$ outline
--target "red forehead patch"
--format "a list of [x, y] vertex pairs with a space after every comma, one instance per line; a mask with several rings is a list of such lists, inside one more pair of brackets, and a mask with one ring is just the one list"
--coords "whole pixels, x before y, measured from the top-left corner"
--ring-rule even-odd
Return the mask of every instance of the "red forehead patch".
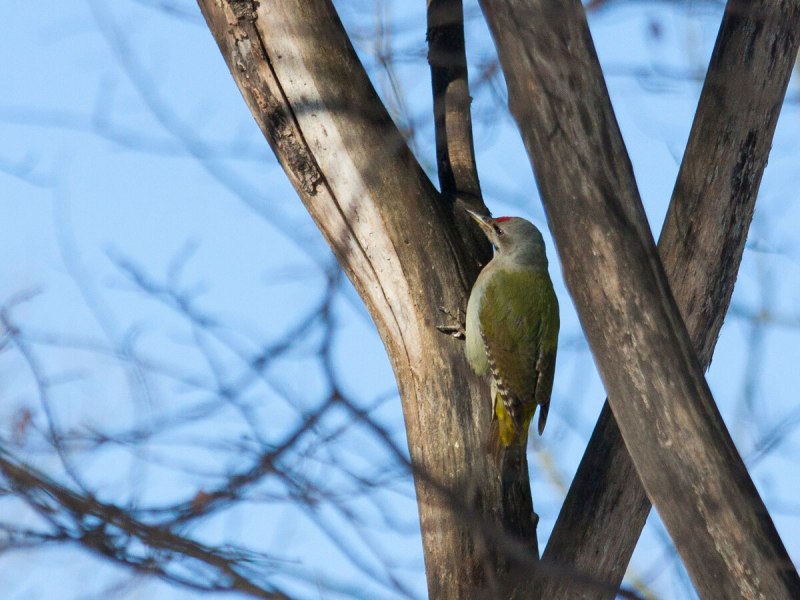
[[515, 217], [502, 216], [504, 217], [499, 217], [494, 220], [497, 222], [504, 222], [510, 220]]

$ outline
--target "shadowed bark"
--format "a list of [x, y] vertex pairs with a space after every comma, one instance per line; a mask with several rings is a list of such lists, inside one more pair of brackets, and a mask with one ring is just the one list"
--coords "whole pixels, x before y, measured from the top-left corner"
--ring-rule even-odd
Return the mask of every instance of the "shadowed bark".
[[[527, 502], [503, 503], [503, 479], [484, 448], [490, 420], [487, 383], [473, 376], [464, 356], [462, 343], [436, 331], [440, 306], [462, 309], [477, 272], [478, 258], [487, 254], [485, 245], [466, 248], [454, 226], [454, 198], [437, 193], [409, 151], [371, 85], [329, 0], [274, 0], [267, 3], [236, 0], [200, 0], [200, 6], [244, 98], [299, 195], [369, 309], [387, 349], [400, 388], [419, 507], [430, 598], [475, 598], [484, 590], [497, 587], [497, 579], [508, 567], [501, 550], [534, 557], [535, 531], [528, 487]], [[520, 546], [503, 542], [503, 524], [512, 524]]]
[[[473, 143], [468, 78], [464, 36], [463, 9], [461, 0], [428, 0], [428, 58], [431, 68], [438, 172], [442, 194], [457, 205], [454, 216], [457, 229], [467, 245], [486, 249], [479, 258], [482, 265], [491, 258], [491, 250], [485, 236], [461, 208], [466, 207], [483, 214], [490, 214], [482, 200]], [[502, 513], [506, 518], [504, 529], [524, 543], [537, 559], [539, 552], [536, 531], [537, 518], [530, 519], [533, 509], [526, 451], [515, 449], [506, 453], [500, 466]]]
[[[730, 2], [725, 12], [658, 248], [673, 292], [702, 366], [708, 367], [732, 293], [756, 199], [778, 117], [797, 53], [800, 11], [794, 2]], [[615, 586], [620, 585], [651, 506], [606, 402], [542, 558], [575, 569]], [[540, 598], [613, 598], [613, 593], [570, 586], [567, 580], [550, 580], [540, 591]]]
[[441, 193], [463, 197], [465, 201], [479, 209], [482, 208], [481, 192], [475, 160], [472, 133], [469, 86], [465, 46], [462, 0], [428, 0], [427, 13], [428, 26], [427, 37], [429, 49], [428, 58], [431, 69], [436, 139], [437, 163]]
[[[489, 214], [482, 197], [474, 151], [470, 106], [471, 102], [465, 46], [462, 0], [428, 0], [427, 11], [427, 21], [428, 61], [431, 69], [437, 166], [441, 194], [447, 199], [481, 214]], [[454, 216], [457, 228], [468, 247], [486, 248], [479, 258], [482, 265], [491, 260], [491, 250], [484, 236], [463, 210], [456, 210]], [[528, 474], [525, 468], [523, 484], [529, 487]]]
[[[510, 108], [518, 123], [536, 174], [567, 282], [609, 396], [609, 402], [644, 487], [655, 504], [701, 596], [708, 598], [790, 598], [800, 596], [800, 582], [763, 504], [727, 432], [708, 389], [655, 248], [593, 46], [582, 6], [578, 1], [481, 0], [507, 80]], [[716, 317], [696, 333], [709, 354], [724, 312], [715, 315], [715, 307], [727, 305], [745, 237], [737, 234], [723, 243], [722, 255], [736, 263], [707, 297], [701, 288], [702, 313]], [[738, 148], [732, 187], [747, 202], [749, 189], [756, 190], [770, 136], [758, 136]], [[682, 208], [701, 210], [683, 174], [675, 197], [686, 195], [686, 205], [676, 201], [667, 220], [667, 232], [674, 228], [678, 244], [699, 234]], [[728, 222], [745, 229], [752, 213], [752, 202], [721, 211], [723, 230]], [[722, 143], [704, 168], [694, 157], [700, 149], [689, 147], [685, 169], [701, 174], [731, 148]], [[662, 251], [675, 270], [688, 269], [687, 256], [667, 237]], [[676, 292], [687, 299], [687, 314], [693, 313], [692, 294], [675, 278]], [[713, 183], [700, 176], [699, 194], [714, 193]], [[625, 459], [608, 451], [606, 460], [624, 468]], [[642, 497], [633, 492], [626, 497], [644, 513]], [[712, 274], [689, 272], [686, 277], [708, 281]], [[687, 248], [715, 248], [713, 239]], [[633, 533], [637, 538], [641, 527], [637, 519]], [[719, 86], [719, 79], [712, 78], [709, 85]], [[733, 118], [730, 126], [742, 126]]]

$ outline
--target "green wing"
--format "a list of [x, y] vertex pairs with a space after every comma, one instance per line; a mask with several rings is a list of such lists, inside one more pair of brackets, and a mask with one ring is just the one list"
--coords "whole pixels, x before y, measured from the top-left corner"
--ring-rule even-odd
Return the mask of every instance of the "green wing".
[[482, 335], [491, 367], [506, 409], [517, 424], [517, 433], [527, 438], [527, 427], [537, 404], [542, 407], [538, 427], [541, 434], [546, 420], [553, 383], [559, 325], [558, 303], [548, 273], [540, 270], [497, 270], [489, 280], [479, 314]]
[[[549, 411], [550, 402], [554, 378], [557, 348], [557, 341], [550, 350], [543, 347], [538, 359], [536, 370], [538, 374], [538, 380], [536, 388], [535, 397], [536, 404], [540, 406], [539, 418], [537, 430], [540, 436], [543, 432]], [[555, 338], [557, 339], [559, 322], [557, 310], [556, 312], [555, 323]]]

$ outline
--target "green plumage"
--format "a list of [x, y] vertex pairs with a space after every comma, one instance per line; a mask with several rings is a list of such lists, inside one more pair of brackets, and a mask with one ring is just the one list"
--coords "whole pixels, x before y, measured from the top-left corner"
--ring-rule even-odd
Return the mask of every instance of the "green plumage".
[[[494, 398], [499, 440], [504, 447], [514, 443], [525, 444], [527, 440], [528, 426], [537, 405], [541, 406], [538, 430], [540, 435], [545, 426], [553, 383], [559, 325], [558, 305], [551, 281], [546, 271], [526, 270], [497, 270], [490, 274], [479, 310], [479, 322], [488, 362], [495, 367], [492, 369], [498, 396]], [[506, 420], [504, 413], [509, 413]]]
[[540, 435], [546, 423], [554, 377], [559, 327], [559, 307], [549, 274], [543, 239], [537, 228], [528, 221], [518, 218], [504, 218], [496, 220], [471, 213], [495, 246], [495, 256], [478, 276], [469, 298], [466, 323], [466, 356], [474, 371], [479, 374], [492, 373], [492, 414], [493, 418], [492, 445], [495, 452], [502, 447], [526, 444], [529, 425], [537, 406], [541, 406], [538, 427]]

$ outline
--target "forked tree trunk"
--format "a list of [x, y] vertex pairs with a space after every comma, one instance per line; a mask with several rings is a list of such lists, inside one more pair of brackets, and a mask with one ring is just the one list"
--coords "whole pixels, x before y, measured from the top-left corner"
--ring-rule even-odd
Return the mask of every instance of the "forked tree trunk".
[[[720, 28], [689, 139], [659, 242], [659, 251], [667, 276], [701, 364], [708, 367], [731, 297], [759, 187], [800, 40], [800, 6], [795, 2], [729, 2]], [[620, 585], [651, 506], [606, 402], [543, 555], [543, 560], [571, 566], [613, 587]], [[537, 598], [614, 598], [613, 594], [586, 587], [576, 589], [567, 579], [551, 579], [537, 591]]]
[[[518, 124], [535, 172], [566, 280], [609, 397], [610, 406], [647, 495], [655, 505], [700, 595], [705, 598], [800, 598], [800, 580], [717, 410], [657, 253], [592, 42], [580, 0], [481, 0], [508, 84], [510, 108]], [[751, 132], [744, 146], [736, 149], [739, 177], [746, 181], [760, 171], [751, 156], [757, 146], [764, 147], [759, 132]], [[722, 217], [746, 229], [751, 213], [735, 206]], [[671, 212], [673, 223], [691, 238], [692, 216]], [[736, 260], [743, 237], [725, 250]], [[749, 3], [733, 2], [739, 11]], [[703, 166], [691, 166], [692, 171], [703, 173]], [[728, 299], [710, 298], [718, 304]]]
[[[460, 343], [438, 333], [439, 307], [461, 308], [487, 249], [458, 224], [456, 200], [481, 204], [471, 155], [463, 178], [456, 167], [442, 178], [443, 195], [435, 192], [377, 97], [329, 0], [198, 0], [206, 20], [249, 107], [303, 201], [367, 305], [389, 353], [400, 390], [418, 499], [430, 598], [536, 595], [534, 575], [576, 575], [537, 563], [535, 528], [524, 453], [499, 472], [482, 445], [489, 425], [488, 387], [469, 372]], [[636, 468], [702, 595], [709, 597], [788, 598], [800, 593], [796, 574], [716, 410], [652, 241], [579, 1], [482, 0], [509, 84], [511, 104], [533, 163], [570, 289], [610, 396], [611, 405]], [[750, 152], [765, 160], [771, 130], [744, 147], [742, 196], [751, 204], [722, 211], [723, 228], [748, 225], [762, 164], [749, 162]], [[466, 72], [445, 69], [436, 75], [436, 40], [431, 44], [434, 87], [453, 90], [456, 104], [466, 102]], [[704, 230], [686, 229], [677, 204], [666, 230], [679, 229], [688, 247], [701, 247]], [[722, 317], [733, 280], [710, 298], [710, 311]], [[638, 534], [638, 530], [613, 546], [621, 557]], [[744, 235], [729, 249], [738, 265]], [[437, 138], [437, 149], [454, 158], [445, 138]], [[616, 572], [587, 569], [611, 582]], [[468, 116], [453, 122], [456, 132], [469, 125]], [[601, 529], [580, 544], [597, 545]], [[567, 559], [581, 568], [577, 550]], [[753, 48], [760, 54], [763, 40], [758, 37]], [[515, 493], [512, 503], [507, 493], [509, 480]], [[699, 160], [723, 160], [724, 156], [703, 156]], [[748, 120], [731, 124], [737, 133]], [[512, 561], [519, 567], [507, 576]]]
[[[536, 557], [536, 541], [525, 455], [521, 455], [503, 479], [515, 481], [516, 503], [503, 502], [501, 476], [483, 447], [490, 421], [487, 383], [473, 376], [465, 360], [462, 343], [435, 329], [444, 318], [438, 308], [465, 309], [467, 294], [478, 271], [478, 258], [487, 256], [488, 247], [465, 246], [455, 225], [454, 200], [438, 194], [411, 154], [370, 83], [329, 0], [199, 0], [200, 7], [243, 96], [301, 198], [370, 311], [389, 354], [401, 395], [419, 508], [429, 592], [432, 598], [477, 598], [507, 570], [507, 559], [496, 559], [501, 552], [518, 556], [522, 562]], [[514, 532], [518, 544], [503, 537], [503, 530]]]

